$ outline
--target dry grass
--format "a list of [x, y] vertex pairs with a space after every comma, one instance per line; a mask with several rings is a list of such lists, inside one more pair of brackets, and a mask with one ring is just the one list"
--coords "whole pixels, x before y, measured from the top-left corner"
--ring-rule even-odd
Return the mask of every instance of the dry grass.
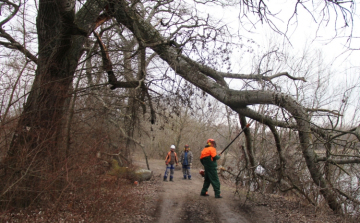
[[0, 222], [121, 222], [139, 222], [138, 219], [147, 219], [151, 220], [151, 215], [147, 216], [145, 209], [151, 207], [145, 207], [146, 202], [154, 194], [153, 191], [156, 186], [151, 182], [141, 183], [138, 187], [128, 180], [109, 176], [102, 176], [87, 182], [88, 186], [80, 187], [76, 187], [75, 189], [63, 191], [63, 192], [56, 202], [52, 202], [45, 197], [39, 202], [23, 209], [13, 209], [2, 212], [0, 218]]

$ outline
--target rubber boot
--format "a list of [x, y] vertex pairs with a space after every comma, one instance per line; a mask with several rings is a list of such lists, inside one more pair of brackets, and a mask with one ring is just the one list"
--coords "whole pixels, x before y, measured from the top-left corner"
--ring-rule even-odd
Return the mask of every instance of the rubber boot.
[[189, 175], [188, 178], [188, 180], [191, 180], [191, 175]]
[[162, 180], [167, 182], [167, 180], [168, 182], [167, 177], [163, 177], [165, 178]]
[[183, 179], [186, 180], [186, 175], [184, 175]]
[[173, 182], [173, 178], [174, 177], [170, 176], [170, 181]]

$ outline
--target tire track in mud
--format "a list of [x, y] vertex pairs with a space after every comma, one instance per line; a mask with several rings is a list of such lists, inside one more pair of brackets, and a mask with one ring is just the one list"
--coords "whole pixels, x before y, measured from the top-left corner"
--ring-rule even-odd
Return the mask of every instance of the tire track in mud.
[[221, 222], [218, 217], [219, 216], [217, 210], [206, 200], [208, 199], [194, 199], [188, 198], [188, 202], [183, 205], [181, 213], [182, 213], [181, 221], [178, 222], [180, 223], [195, 222], [202, 222], [221, 223]]
[[235, 209], [231, 206], [232, 204], [235, 205], [228, 199], [223, 199], [225, 198], [218, 200], [217, 201], [217, 202], [213, 204], [212, 203], [213, 208], [217, 210], [219, 214], [219, 222], [234, 223], [248, 223], [252, 221], [248, 221], [247, 218], [242, 215], [234, 210]]

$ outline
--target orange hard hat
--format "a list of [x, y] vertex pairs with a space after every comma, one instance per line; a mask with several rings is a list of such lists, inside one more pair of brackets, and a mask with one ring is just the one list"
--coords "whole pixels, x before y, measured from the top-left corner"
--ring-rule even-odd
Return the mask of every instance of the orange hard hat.
[[215, 140], [210, 138], [210, 139], [207, 140], [207, 143], [214, 143], [215, 141]]

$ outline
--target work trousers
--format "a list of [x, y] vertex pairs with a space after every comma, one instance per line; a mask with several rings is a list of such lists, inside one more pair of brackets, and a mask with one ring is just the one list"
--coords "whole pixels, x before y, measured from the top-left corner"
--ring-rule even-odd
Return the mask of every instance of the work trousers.
[[187, 179], [191, 179], [190, 165], [182, 165], [182, 168], [184, 179], [189, 178]]
[[170, 180], [174, 179], [173, 178], [174, 172], [174, 165], [172, 164], [168, 164], [167, 163], [165, 172], [164, 176], [164, 180], [166, 180], [168, 176], [170, 170]]
[[205, 173], [203, 187], [201, 193], [202, 194], [206, 194], [211, 183], [215, 193], [215, 196], [220, 196], [220, 182], [218, 177], [217, 170], [216, 168], [205, 168]]

